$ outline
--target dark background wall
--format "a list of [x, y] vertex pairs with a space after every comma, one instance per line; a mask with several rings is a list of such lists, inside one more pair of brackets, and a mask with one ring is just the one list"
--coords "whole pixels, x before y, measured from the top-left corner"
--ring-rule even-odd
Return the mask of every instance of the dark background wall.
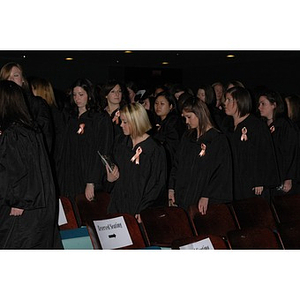
[[[227, 82], [231, 80], [239, 80], [250, 89], [263, 85], [276, 89], [282, 93], [300, 93], [300, 80], [299, 76], [300, 64], [300, 51], [134, 51], [130, 54], [126, 54], [122, 51], [25, 51], [0, 51], [0, 62], [1, 66], [10, 61], [15, 61], [21, 64], [27, 77], [36, 76], [48, 78], [56, 89], [65, 90], [79, 77], [87, 77], [94, 83], [102, 83], [109, 79], [114, 78], [124, 81], [132, 80], [137, 82], [141, 88], [147, 86], [166, 82], [181, 83], [195, 90], [199, 84], [211, 84], [216, 81]], [[235, 58], [226, 58], [227, 53], [235, 53]], [[73, 61], [66, 61], [65, 57], [73, 57]], [[168, 61], [169, 65], [162, 65], [162, 61]]]

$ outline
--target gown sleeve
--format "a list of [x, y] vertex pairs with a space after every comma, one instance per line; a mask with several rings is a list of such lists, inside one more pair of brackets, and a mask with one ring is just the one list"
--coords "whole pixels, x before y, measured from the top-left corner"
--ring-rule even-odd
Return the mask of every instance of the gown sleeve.
[[44, 165], [39, 160], [39, 153], [41, 145], [39, 146], [34, 137], [34, 135], [25, 136], [25, 135], [12, 132], [2, 137], [0, 144], [0, 193], [1, 205], [19, 208], [27, 210], [45, 207], [46, 203], [44, 195], [45, 195], [44, 187], [47, 183], [43, 182], [43, 176], [36, 176], [44, 172], [40, 167]]
[[167, 169], [166, 158], [163, 148], [158, 146], [157, 149], [155, 149], [151, 158], [151, 169], [149, 173], [150, 176], [148, 178], [145, 182], [146, 182], [143, 195], [139, 205], [138, 204], [137, 213], [138, 213], [150, 206], [154, 204], [155, 201], [159, 196], [162, 190], [165, 188], [166, 184]]

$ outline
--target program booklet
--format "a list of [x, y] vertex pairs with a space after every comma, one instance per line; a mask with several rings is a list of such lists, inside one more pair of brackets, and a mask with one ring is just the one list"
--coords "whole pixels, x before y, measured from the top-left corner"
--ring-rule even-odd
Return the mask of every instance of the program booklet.
[[112, 172], [114, 167], [114, 163], [111, 160], [109, 156], [101, 154], [99, 151], [97, 151], [100, 157], [102, 162], [105, 165], [103, 166], [108, 166], [109, 171]]

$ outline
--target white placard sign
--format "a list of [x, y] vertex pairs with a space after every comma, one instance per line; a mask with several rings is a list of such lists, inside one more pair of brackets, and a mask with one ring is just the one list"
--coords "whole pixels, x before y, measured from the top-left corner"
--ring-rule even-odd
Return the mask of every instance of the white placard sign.
[[103, 220], [99, 220], [93, 221], [102, 247], [102, 249], [115, 249], [125, 247], [133, 244], [127, 227], [123, 216]]
[[213, 250], [214, 248], [212, 244], [210, 239], [208, 238], [206, 238], [204, 239], [194, 243], [192, 243], [179, 247], [181, 251], [182, 250]]
[[60, 226], [68, 223], [66, 217], [62, 204], [61, 199], [59, 199], [59, 211], [58, 222], [58, 226]]

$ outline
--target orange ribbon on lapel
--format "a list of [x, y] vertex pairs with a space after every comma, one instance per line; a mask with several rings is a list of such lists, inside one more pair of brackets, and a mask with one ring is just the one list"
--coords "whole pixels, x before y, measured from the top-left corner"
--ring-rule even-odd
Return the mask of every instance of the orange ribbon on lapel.
[[86, 124], [82, 123], [79, 125], [79, 128], [77, 132], [77, 134], [83, 134], [84, 133], [84, 129], [85, 125]]
[[134, 162], [134, 160], [136, 164], [139, 164], [139, 157], [142, 152], [142, 148], [140, 147], [138, 147], [135, 154], [131, 159], [131, 162]]
[[248, 137], [247, 136], [247, 128], [245, 127], [243, 127], [241, 131], [242, 131], [241, 140], [242, 141], [247, 141]]
[[275, 126], [273, 124], [270, 128], [270, 132], [273, 133], [275, 130]]
[[120, 111], [119, 110], [117, 111], [116, 112], [112, 120], [112, 122], [116, 122], [114, 123], [119, 124]]
[[206, 149], [206, 145], [203, 143], [201, 143], [201, 150], [199, 154], [200, 157], [203, 157], [205, 154]]

